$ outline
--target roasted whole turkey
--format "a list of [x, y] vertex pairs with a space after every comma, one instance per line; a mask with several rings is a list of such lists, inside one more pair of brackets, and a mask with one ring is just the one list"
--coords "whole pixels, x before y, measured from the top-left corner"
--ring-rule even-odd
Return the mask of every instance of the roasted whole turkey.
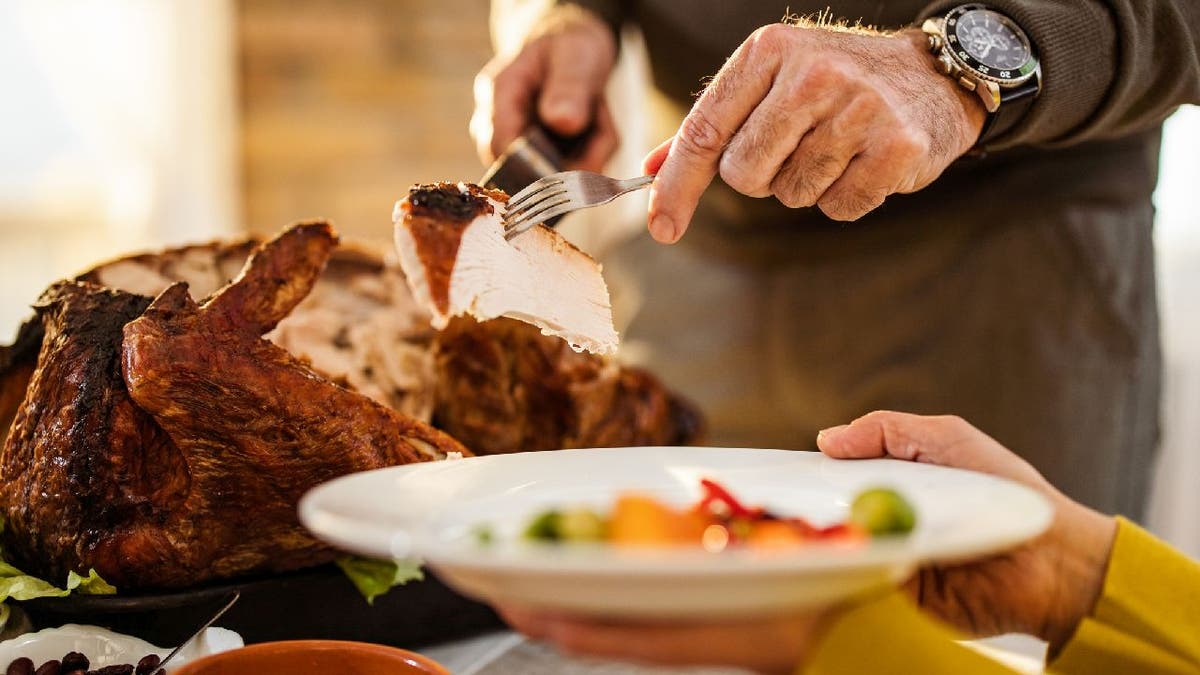
[[318, 483], [354, 471], [463, 454], [593, 446], [687, 443], [699, 434], [699, 416], [647, 374], [599, 357], [572, 352], [563, 342], [508, 318], [481, 323], [461, 318], [435, 333], [397, 268], [366, 249], [341, 247], [327, 223], [294, 225], [272, 240], [206, 244], [123, 258], [47, 288], [13, 345], [0, 349], [0, 513], [5, 519], [2, 543], [6, 557], [27, 572], [54, 579], [93, 568], [123, 590], [183, 587], [205, 581], [301, 568], [328, 561], [336, 555], [300, 527], [294, 508], [301, 494]]

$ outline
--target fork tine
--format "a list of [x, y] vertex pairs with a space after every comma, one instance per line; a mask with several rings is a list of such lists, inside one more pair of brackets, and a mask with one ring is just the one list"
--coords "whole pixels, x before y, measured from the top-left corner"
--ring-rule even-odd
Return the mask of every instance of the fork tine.
[[564, 194], [542, 200], [520, 213], [511, 218], [506, 219], [505, 224], [507, 228], [528, 220], [532, 220], [535, 222], [540, 222], [543, 213], [550, 209], [560, 205], [574, 203], [570, 195]]
[[512, 228], [504, 228], [503, 237], [506, 241], [510, 241], [521, 234], [530, 229], [536, 224], [530, 221], [523, 221], [520, 224]]
[[505, 208], [504, 215], [505, 219], [513, 217], [520, 213], [536, 207], [547, 200], [552, 199], [566, 195], [569, 196], [569, 191], [564, 186], [553, 186], [542, 190], [526, 198], [520, 203], [514, 206], [510, 205]]
[[548, 221], [558, 216], [574, 211], [578, 208], [574, 203], [568, 202], [564, 202], [540, 212], [534, 218], [522, 219], [510, 228], [505, 227], [505, 238], [510, 240], [515, 236], [531, 228], [539, 223]]
[[572, 200], [566, 196], [559, 196], [546, 199], [538, 203], [528, 210], [505, 222], [505, 230], [515, 229], [527, 222], [534, 224], [545, 219], [543, 214], [556, 207], [565, 205], [569, 211]]
[[520, 207], [519, 204], [540, 193], [550, 188], [561, 186], [563, 182], [560, 178], [549, 176], [534, 182], [514, 195], [509, 198], [507, 209], [511, 211]]

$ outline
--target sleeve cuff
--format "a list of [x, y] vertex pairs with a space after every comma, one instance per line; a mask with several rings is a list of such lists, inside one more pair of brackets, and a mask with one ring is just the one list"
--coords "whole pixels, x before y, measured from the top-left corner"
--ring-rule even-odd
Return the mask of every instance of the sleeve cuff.
[[1102, 657], [1120, 663], [1122, 654], [1138, 656], [1134, 664], [1150, 664], [1160, 668], [1145, 670], [1139, 665], [1128, 672], [1195, 672], [1200, 665], [1200, 600], [1200, 564], [1184, 556], [1126, 519], [1118, 517], [1118, 527], [1109, 561], [1102, 592], [1090, 617], [1082, 622], [1053, 665], [1068, 673], [1066, 666]]
[[[1038, 52], [1042, 68], [1042, 91], [1020, 122], [1009, 129], [990, 132], [978, 142], [985, 150], [998, 150], [1025, 144], [1053, 144], [1086, 135], [1089, 122], [1099, 111], [1112, 85], [1117, 62], [1117, 32], [1114, 19], [1102, 3], [1059, 0], [986, 0], [982, 3], [1009, 16], [1028, 33]], [[944, 14], [967, 0], [938, 0], [926, 6], [920, 15], [921, 19]]]
[[1085, 619], [1077, 628], [1075, 634], [1060, 653], [1048, 667], [1048, 673], [1138, 673], [1143, 675], [1196, 674], [1196, 664], [1134, 636], [1093, 619]]
[[899, 591], [894, 591], [877, 599], [848, 610], [835, 620], [808, 659], [797, 671], [798, 675], [828, 675], [850, 673], [870, 673], [877, 675], [923, 673], [930, 674], [971, 673], [981, 675], [1012, 674], [1004, 666], [956, 642], [961, 636], [948, 627], [929, 618]]

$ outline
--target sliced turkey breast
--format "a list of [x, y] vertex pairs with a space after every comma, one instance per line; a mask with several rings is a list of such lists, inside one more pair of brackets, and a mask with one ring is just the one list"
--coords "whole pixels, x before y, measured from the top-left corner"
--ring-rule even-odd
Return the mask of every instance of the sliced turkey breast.
[[539, 225], [507, 242], [503, 236], [502, 213], [507, 194], [469, 184], [440, 183], [413, 187], [406, 198], [397, 203], [393, 214], [396, 246], [400, 262], [415, 298], [429, 309], [434, 327], [442, 330], [452, 316], [469, 315], [481, 321], [506, 316], [539, 326], [543, 333], [563, 338], [576, 350], [602, 354], [615, 352], [618, 344], [609, 297], [599, 264], [550, 228]]

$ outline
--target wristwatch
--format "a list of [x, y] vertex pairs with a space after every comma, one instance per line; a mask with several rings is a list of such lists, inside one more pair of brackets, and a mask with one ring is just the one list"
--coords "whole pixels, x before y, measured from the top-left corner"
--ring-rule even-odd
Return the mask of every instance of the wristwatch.
[[922, 27], [940, 70], [957, 81], [959, 85], [978, 94], [988, 112], [980, 138], [992, 131], [1001, 133], [1010, 129], [1028, 110], [1041, 88], [1041, 69], [1035, 48], [1028, 36], [1011, 18], [981, 3], [969, 3], [952, 8], [944, 17], [927, 19]]

